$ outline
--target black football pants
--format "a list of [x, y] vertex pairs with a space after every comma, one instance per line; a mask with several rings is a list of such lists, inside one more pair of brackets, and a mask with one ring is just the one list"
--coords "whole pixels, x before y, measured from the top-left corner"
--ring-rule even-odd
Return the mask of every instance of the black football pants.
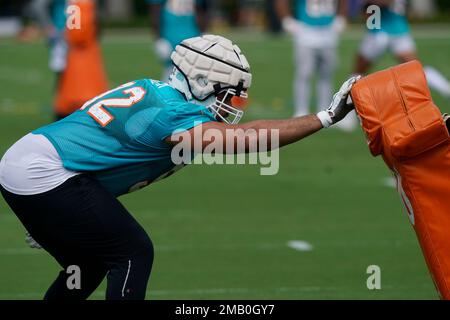
[[[41, 194], [24, 196], [11, 193], [0, 187], [0, 191], [8, 204], [34, 239], [64, 268], [45, 294], [45, 299], [87, 299], [99, 285], [106, 275], [107, 279], [106, 299], [144, 299], [153, 260], [153, 246], [149, 236], [118, 200], [102, 187], [96, 180], [85, 173], [71, 178], [57, 188]], [[72, 266], [78, 267], [81, 288], [74, 287], [71, 276], [75, 274]]]

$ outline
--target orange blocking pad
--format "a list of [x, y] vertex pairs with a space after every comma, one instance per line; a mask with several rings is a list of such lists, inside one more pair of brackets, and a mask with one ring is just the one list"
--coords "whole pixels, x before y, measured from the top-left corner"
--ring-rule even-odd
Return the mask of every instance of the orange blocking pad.
[[351, 93], [363, 130], [366, 134], [370, 151], [375, 156], [381, 155], [397, 179], [397, 186], [401, 199], [407, 210], [410, 219], [418, 238], [428, 266], [438, 291], [443, 299], [450, 299], [450, 137], [440, 111], [433, 102], [421, 64], [416, 60], [368, 76], [355, 83]]

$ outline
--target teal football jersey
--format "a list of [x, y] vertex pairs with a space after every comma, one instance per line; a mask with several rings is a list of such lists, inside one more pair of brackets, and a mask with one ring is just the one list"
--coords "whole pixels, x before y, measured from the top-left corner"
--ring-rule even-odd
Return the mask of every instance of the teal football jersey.
[[74, 113], [62, 120], [35, 130], [33, 134], [42, 134], [52, 143], [63, 161], [63, 166], [69, 170], [80, 172], [90, 172], [112, 193], [117, 196], [135, 190], [171, 173], [176, 168], [171, 159], [172, 146], [163, 141], [177, 131], [183, 131], [205, 122], [215, 121], [214, 115], [205, 107], [187, 102], [182, 94], [164, 82], [147, 79], [130, 82], [90, 100]]
[[337, 8], [338, 0], [296, 0], [295, 5], [295, 18], [304, 23], [310, 26], [317, 27], [321, 27], [328, 26], [332, 24], [337, 13]]
[[385, 32], [391, 35], [398, 36], [408, 34], [410, 31], [409, 25], [406, 16], [406, 0], [394, 0], [390, 6], [385, 7], [381, 7], [381, 29], [374, 29], [370, 31], [375, 32]]
[[161, 36], [165, 39], [169, 41], [173, 48], [182, 41], [188, 38], [195, 37], [200, 35], [200, 31], [197, 23], [195, 11], [195, 5], [200, 3], [200, 1], [190, 0], [147, 0], [148, 3], [153, 4], [161, 4], [163, 7], [161, 15], [160, 27], [161, 29]]
[[54, 0], [52, 1], [51, 2], [51, 14], [52, 22], [54, 26], [58, 31], [62, 31], [65, 29], [66, 23], [66, 12], [65, 14], [66, 6], [66, 0]]

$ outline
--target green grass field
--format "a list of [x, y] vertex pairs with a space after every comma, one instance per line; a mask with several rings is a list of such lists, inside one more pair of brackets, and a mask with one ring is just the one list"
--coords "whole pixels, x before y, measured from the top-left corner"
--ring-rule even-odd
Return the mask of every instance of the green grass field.
[[[384, 184], [389, 173], [382, 160], [371, 157], [361, 131], [349, 134], [329, 129], [280, 151], [280, 172], [274, 176], [259, 176], [259, 167], [254, 165], [220, 166], [190, 166], [168, 179], [121, 199], [149, 233], [155, 245], [156, 255], [147, 295], [151, 299], [435, 299], [437, 295], [429, 275], [413, 230], [402, 208], [395, 189]], [[44, 44], [18, 44], [11, 40], [0, 40], [0, 153], [29, 131], [50, 121], [53, 76], [47, 67], [47, 51]], [[289, 39], [250, 34], [240, 34], [233, 37], [240, 45], [252, 65], [254, 84], [250, 92], [252, 100], [245, 119], [291, 116], [291, 84], [293, 73], [291, 45]], [[60, 268], [46, 252], [28, 249], [24, 241], [24, 229], [1, 198], [0, 203], [0, 299], [40, 299]], [[106, 34], [103, 40], [103, 51], [111, 87], [144, 76], [158, 79], [161, 69], [152, 52], [150, 38], [142, 33], [132, 34]], [[415, 30], [421, 59], [450, 77], [450, 26], [437, 30], [427, 28]], [[336, 78], [336, 85], [349, 75], [360, 36], [356, 33], [343, 39], [340, 49], [340, 63]], [[382, 274], [382, 290], [369, 291], [366, 286], [366, 268], [370, 265], [380, 265]], [[291, 240], [301, 240], [311, 243], [314, 250], [306, 252], [293, 250], [286, 245]], [[443, 111], [450, 111], [450, 104], [435, 94], [435, 101]], [[394, 60], [386, 56], [377, 67], [382, 68], [394, 64]], [[104, 298], [104, 283], [91, 298]]]

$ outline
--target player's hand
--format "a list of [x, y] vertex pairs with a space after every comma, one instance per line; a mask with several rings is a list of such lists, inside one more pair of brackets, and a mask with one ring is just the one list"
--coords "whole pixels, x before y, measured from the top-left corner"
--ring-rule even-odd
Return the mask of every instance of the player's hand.
[[347, 26], [347, 20], [345, 17], [341, 16], [336, 16], [336, 17], [333, 22], [332, 27], [334, 31], [338, 34], [342, 34], [345, 30]]
[[293, 36], [297, 36], [302, 30], [302, 26], [299, 21], [294, 18], [289, 16], [282, 19], [282, 27], [284, 31]]
[[160, 38], [156, 40], [155, 45], [155, 52], [158, 57], [162, 60], [165, 61], [169, 59], [173, 49], [170, 43], [166, 39]]
[[25, 236], [26, 234], [25, 240], [28, 245], [32, 248], [37, 249], [42, 249], [42, 246], [34, 240], [28, 232], [26, 232]]
[[322, 123], [323, 127], [327, 128], [336, 123], [344, 119], [347, 114], [354, 109], [354, 105], [352, 100], [350, 96], [350, 92], [354, 83], [362, 77], [358, 75], [359, 76], [354, 76], [349, 79], [343, 84], [338, 92], [334, 96], [331, 105], [324, 111], [318, 112], [317, 116]]

